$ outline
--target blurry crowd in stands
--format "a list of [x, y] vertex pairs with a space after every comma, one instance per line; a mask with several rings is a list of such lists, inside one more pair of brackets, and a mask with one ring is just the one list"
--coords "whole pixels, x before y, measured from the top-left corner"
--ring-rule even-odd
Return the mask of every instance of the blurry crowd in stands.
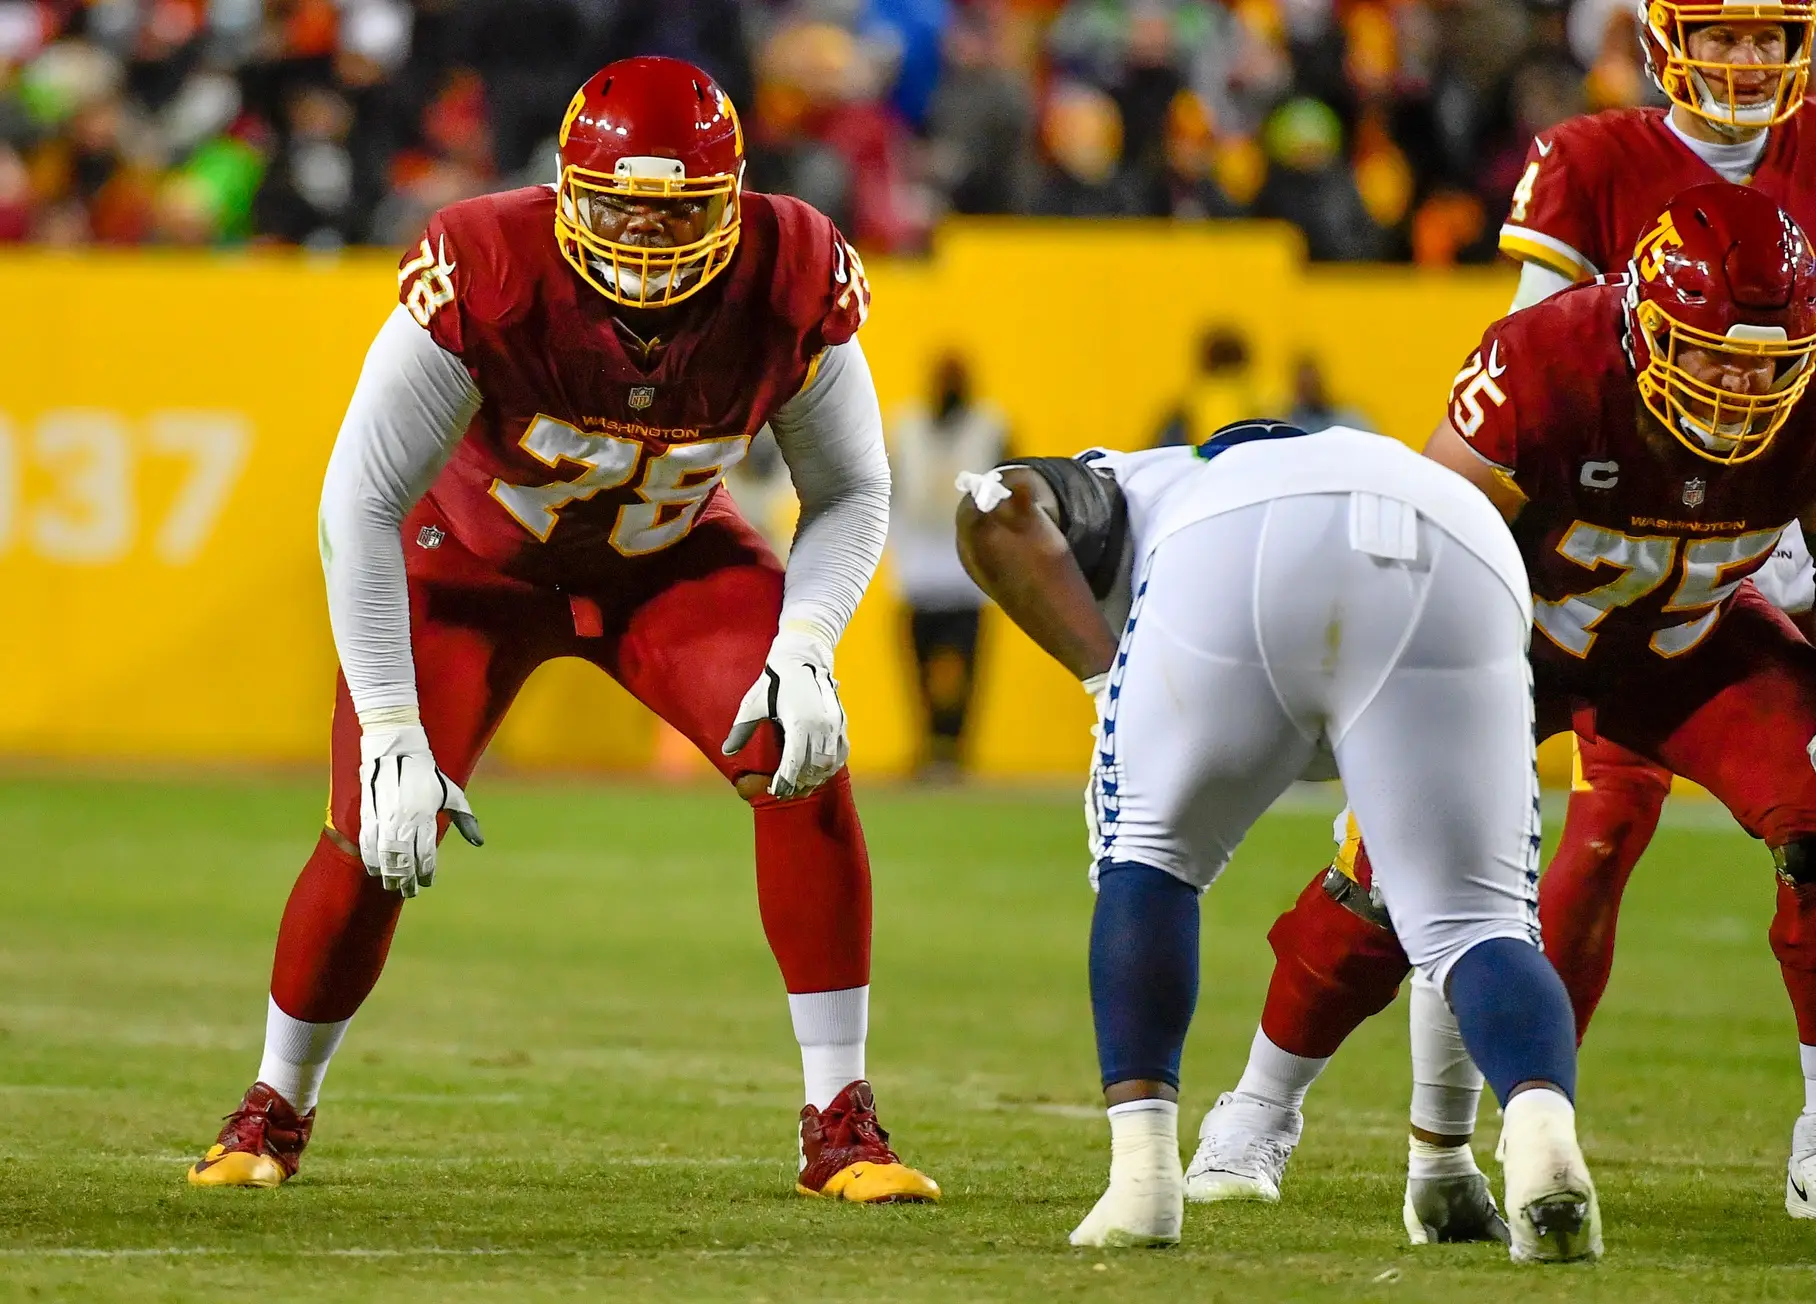
[[636, 52], [676, 55], [707, 67], [744, 111], [751, 187], [796, 193], [827, 211], [870, 252], [916, 253], [945, 213], [1188, 218], [1252, 215], [1296, 222], [1316, 259], [1408, 259], [1430, 264], [1487, 259], [1531, 135], [1578, 111], [1641, 102], [1650, 94], [1634, 37], [1633, 0], [0, 0], [0, 240], [79, 244], [282, 242], [317, 247], [408, 242], [433, 209], [466, 195], [554, 177], [552, 132], [574, 87], [601, 64]]
[[1200, 443], [1227, 425], [1265, 414], [1312, 433], [1338, 426], [1374, 431], [1370, 416], [1334, 401], [1318, 355], [1308, 351], [1293, 356], [1289, 369], [1287, 393], [1283, 396], [1269, 393], [1257, 374], [1247, 336], [1234, 325], [1215, 323], [1203, 329], [1198, 338], [1192, 373], [1183, 393], [1165, 414], [1151, 441], [1154, 447]]

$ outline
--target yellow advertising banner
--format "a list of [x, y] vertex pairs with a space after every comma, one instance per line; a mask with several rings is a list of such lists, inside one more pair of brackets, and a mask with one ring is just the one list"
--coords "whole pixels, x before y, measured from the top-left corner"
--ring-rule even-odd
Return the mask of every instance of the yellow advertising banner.
[[[394, 263], [385, 255], [25, 253], [0, 255], [0, 592], [8, 608], [0, 649], [0, 753], [17, 756], [291, 762], [323, 758], [334, 668], [313, 529], [322, 471], [368, 341], [394, 302]], [[1338, 401], [1398, 438], [1419, 443], [1439, 417], [1450, 378], [1513, 291], [1507, 270], [1445, 276], [1394, 270], [1306, 270], [1293, 234], [1272, 226], [1004, 224], [952, 227], [929, 261], [873, 265], [874, 311], [863, 337], [887, 411], [924, 391], [936, 358], [955, 350], [971, 362], [977, 390], [1006, 414], [1019, 453], [1145, 445], [1188, 387], [1200, 333], [1218, 323], [1247, 336], [1259, 395], [1280, 407], [1295, 357], [1316, 356]], [[973, 754], [986, 775], [1080, 776], [1088, 747], [1089, 705], [1078, 687], [1011, 628], [988, 624]], [[641, 769], [665, 748], [649, 716], [589, 666], [557, 663], [534, 678], [494, 747], [495, 754], [520, 765]], [[887, 565], [840, 649], [839, 667], [859, 772], [900, 773], [914, 761], [918, 736], [903, 612], [891, 593]]]

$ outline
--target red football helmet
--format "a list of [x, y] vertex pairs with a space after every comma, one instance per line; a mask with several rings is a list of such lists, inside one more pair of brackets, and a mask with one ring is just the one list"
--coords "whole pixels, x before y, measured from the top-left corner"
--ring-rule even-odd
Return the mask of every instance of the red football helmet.
[[[1639, 35], [1650, 77], [1673, 103], [1729, 132], [1773, 126], [1791, 117], [1803, 102], [1811, 67], [1812, 37], [1816, 35], [1816, 4], [1808, 0], [1638, 0]], [[1691, 58], [1688, 41], [1693, 28], [1720, 23], [1777, 23], [1785, 29], [1785, 54], [1781, 63], [1730, 63]], [[1735, 77], [1748, 74], [1777, 75], [1772, 96], [1751, 104], [1745, 103]]]
[[666, 307], [695, 294], [728, 266], [739, 239], [744, 152], [742, 131], [732, 102], [706, 73], [683, 60], [639, 56], [605, 66], [576, 92], [566, 111], [558, 135], [560, 167], [555, 224], [557, 242], [565, 259], [584, 280], [614, 302], [633, 307]]
[[[1752, 459], [1765, 450], [1809, 385], [1816, 346], [1816, 256], [1798, 225], [1761, 191], [1720, 181], [1681, 191], [1636, 246], [1630, 266], [1627, 314], [1640, 394], [1649, 410], [1693, 452], [1711, 461], [1732, 465]], [[1721, 382], [1744, 379], [1744, 393]]]

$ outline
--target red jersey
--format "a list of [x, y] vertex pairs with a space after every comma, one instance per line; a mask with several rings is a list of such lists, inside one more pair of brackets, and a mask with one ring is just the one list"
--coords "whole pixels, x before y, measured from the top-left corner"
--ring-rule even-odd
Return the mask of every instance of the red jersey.
[[[1535, 138], [1498, 242], [1502, 251], [1517, 260], [1536, 262], [1576, 281], [1625, 269], [1635, 244], [1677, 193], [1691, 186], [1722, 179], [1669, 128], [1663, 108], [1619, 109], [1571, 119]], [[1747, 183], [1767, 194], [1807, 231], [1816, 231], [1816, 118], [1807, 99], [1790, 119], [1770, 130], [1764, 152]], [[1810, 135], [1811, 160], [1800, 162], [1804, 135]]]
[[1494, 323], [1452, 387], [1450, 421], [1480, 456], [1501, 468], [1527, 501], [1512, 529], [1526, 564], [1535, 600], [1534, 667], [1617, 669], [1637, 656], [1678, 657], [1694, 649], [1713, 630], [1741, 582], [1769, 558], [1783, 528], [1816, 501], [1816, 406], [1801, 404], [1764, 454], [1731, 468], [1701, 459], [1659, 426], [1642, 405], [1624, 343], [1626, 285], [1618, 283], [1578, 286]]
[[555, 192], [538, 185], [464, 201], [437, 213], [420, 245], [400, 263], [399, 298], [441, 346], [461, 359], [482, 396], [482, 405], [427, 496], [466, 549], [511, 573], [530, 579], [595, 571], [616, 557], [653, 554], [686, 536], [754, 435], [806, 383], [822, 350], [852, 338], [867, 312], [869, 291], [859, 261], [828, 218], [793, 198], [745, 193], [740, 244], [728, 270], [672, 315], [652, 360], [614, 324], [614, 306], [582, 281], [561, 257], [554, 235]]

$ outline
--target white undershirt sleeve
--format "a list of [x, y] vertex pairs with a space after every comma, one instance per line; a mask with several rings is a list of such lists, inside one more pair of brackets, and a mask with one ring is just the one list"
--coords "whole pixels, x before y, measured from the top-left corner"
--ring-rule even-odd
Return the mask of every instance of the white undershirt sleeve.
[[1539, 302], [1574, 284], [1573, 280], [1550, 268], [1533, 261], [1524, 261], [1521, 267], [1521, 272], [1515, 296], [1509, 309], [1509, 313], [1515, 312]]
[[787, 566], [781, 626], [811, 633], [835, 646], [875, 573], [887, 535], [890, 501], [890, 479], [879, 403], [867, 361], [855, 338], [826, 350], [810, 383], [776, 412], [769, 423], [791, 475], [802, 510]]
[[1764, 564], [1752, 577], [1764, 597], [1781, 610], [1794, 615], [1810, 611], [1816, 603], [1816, 578], [1812, 572], [1812, 561], [1801, 524], [1793, 520], [1787, 527]]
[[319, 513], [319, 536], [333, 637], [354, 704], [363, 719], [374, 712], [415, 711], [417, 705], [401, 525], [451, 455], [482, 399], [460, 359], [440, 347], [401, 305], [393, 310], [371, 345], [328, 464]]

